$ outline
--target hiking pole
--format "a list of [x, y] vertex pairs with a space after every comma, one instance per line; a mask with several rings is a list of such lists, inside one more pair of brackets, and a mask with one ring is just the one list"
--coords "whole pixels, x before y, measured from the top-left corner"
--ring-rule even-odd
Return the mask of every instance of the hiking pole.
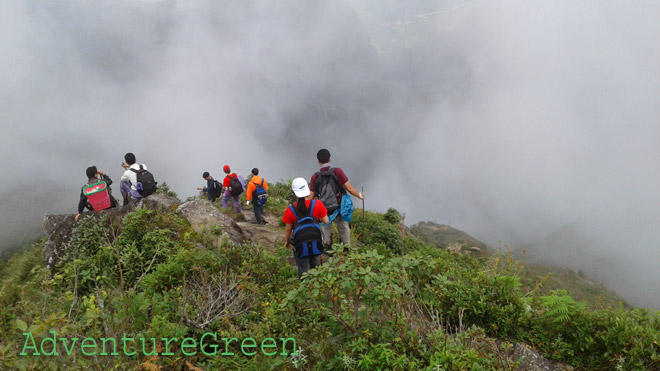
[[365, 216], [365, 212], [364, 195], [364, 188], [363, 185], [361, 188], [362, 200], [363, 220]]

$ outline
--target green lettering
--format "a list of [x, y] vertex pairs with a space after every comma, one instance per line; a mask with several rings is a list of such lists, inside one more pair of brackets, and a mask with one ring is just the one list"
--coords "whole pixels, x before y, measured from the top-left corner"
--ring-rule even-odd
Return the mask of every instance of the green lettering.
[[151, 353], [147, 353], [147, 352], [145, 348], [145, 338], [141, 338], [143, 353], [145, 356], [158, 355], [157, 351], [156, 350], [156, 345], [155, 338], [151, 338], [152, 342], [152, 349]]
[[[256, 350], [252, 352], [249, 353], [245, 351], [245, 348], [256, 348], [256, 341], [252, 338], [248, 337], [243, 340], [241, 344], [241, 350], [244, 355], [251, 356], [255, 355], [257, 353]], [[247, 340], [251, 342], [251, 344], [246, 345]]]
[[[40, 354], [37, 347], [33, 337], [31, 333], [25, 333], [24, 331], [23, 335], [27, 335], [26, 341], [23, 348], [21, 353], [19, 354], [22, 356], [27, 355], [29, 354], [25, 353], [26, 348], [29, 348], [34, 350], [34, 354], [33, 352], [32, 355], [40, 356]], [[28, 344], [28, 340], [32, 340], [32, 345], [30, 346], [26, 345]]]
[[[84, 355], [88, 356], [92, 356], [96, 355], [96, 350], [92, 353], [87, 353], [85, 349], [88, 348], [92, 348], [92, 346], [95, 350], [97, 347], [96, 341], [92, 338], [86, 338], [82, 340], [81, 345], [81, 350]], [[88, 341], [90, 341], [94, 344], [88, 344], [90, 345], [84, 344]]]
[[[291, 338], [280, 338], [281, 341], [282, 339], [282, 353], [279, 354], [285, 356], [290, 354], [292, 355], [296, 355], [299, 353], [296, 353], [296, 344], [295, 339]], [[293, 353], [286, 353], [286, 342], [290, 340], [294, 341], [293, 342]]]
[[[261, 345], [261, 349], [263, 354], [267, 356], [272, 356], [277, 354], [277, 351], [272, 352], [267, 352], [263, 349], [268, 348], [276, 348], [277, 346], [275, 339], [271, 338], [266, 338], [262, 341]], [[272, 345], [265, 345], [266, 341], [268, 341], [272, 342]]]
[[102, 353], [101, 351], [100, 355], [108, 355], [108, 353], [106, 353], [106, 341], [107, 343], [110, 339], [112, 341], [113, 347], [112, 346], [113, 351], [109, 354], [115, 356], [120, 354], [118, 352], [117, 354], [116, 345], [116, 340], [113, 338], [100, 338], [100, 341], [102, 341]]
[[216, 333], [205, 333], [202, 337], [200, 341], [200, 347], [202, 351], [203, 354], [209, 356], [213, 356], [217, 354], [217, 350], [219, 346], [216, 344], [211, 344], [207, 345], [209, 347], [213, 349], [213, 353], [209, 353], [205, 351], [206, 346], [205, 347], [204, 341], [205, 337], [210, 335], [217, 343], [217, 337]]
[[225, 341], [226, 346], [225, 347], [225, 352], [220, 355], [224, 356], [229, 355], [234, 355], [234, 353], [229, 353], [229, 344], [233, 341], [239, 342], [237, 338], [233, 338], [229, 339], [227, 338], [223, 338], [220, 340]]
[[[75, 337], [77, 338], [68, 339], [64, 338], [60, 338], [64, 346], [65, 350], [69, 356], [70, 356], [74, 348], [75, 344], [79, 338]], [[68, 340], [72, 340], [71, 347], [72, 348], [68, 348], [67, 345]]]
[[124, 355], [131, 356], [136, 354], [136, 352], [134, 350], [132, 353], [128, 353], [126, 347], [126, 340], [134, 341], [134, 339], [132, 338], [126, 338], [126, 334], [124, 333], [122, 337]]
[[[196, 348], [197, 346], [196, 340], [192, 338], [184, 338], [181, 345], [181, 349], [183, 354], [187, 356], [192, 356], [198, 353], [195, 351], [191, 353], [186, 352], [186, 348]], [[192, 344], [188, 345], [187, 346], [186, 342], [191, 340]]]
[[[50, 331], [48, 332], [53, 334], [53, 338], [47, 337], [42, 340], [41, 344], [40, 345], [42, 354], [46, 356], [58, 356], [59, 354], [57, 353], [56, 344], [56, 331]], [[44, 343], [48, 341], [52, 343], [52, 351], [48, 354], [44, 349]]]
[[163, 338], [161, 339], [165, 341], [165, 352], [160, 354], [170, 356], [175, 355], [175, 354], [169, 351], [169, 344], [173, 341], [178, 341], [178, 338], [173, 338], [171, 339], [167, 338]]

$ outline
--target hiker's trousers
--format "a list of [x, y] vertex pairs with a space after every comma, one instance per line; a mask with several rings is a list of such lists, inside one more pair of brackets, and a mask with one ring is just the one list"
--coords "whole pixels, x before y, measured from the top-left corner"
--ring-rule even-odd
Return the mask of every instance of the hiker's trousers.
[[333, 239], [332, 238], [333, 224], [336, 224], [339, 236], [340, 242], [346, 245], [350, 245], [350, 230], [349, 223], [342, 218], [341, 215], [337, 215], [333, 222], [327, 225], [323, 225], [321, 226], [323, 237], [323, 241], [324, 249], [327, 250], [332, 246]]
[[221, 203], [221, 207], [224, 208], [228, 208], [229, 206], [229, 200], [231, 199], [233, 200], [234, 208], [237, 213], [241, 213], [241, 205], [240, 201], [239, 196], [232, 196], [228, 190], [224, 193]]
[[299, 258], [296, 253], [296, 248], [294, 247], [292, 248], [294, 257], [298, 271], [299, 280], [303, 274], [309, 270], [316, 268], [319, 264], [319, 256], [310, 256], [303, 258]]

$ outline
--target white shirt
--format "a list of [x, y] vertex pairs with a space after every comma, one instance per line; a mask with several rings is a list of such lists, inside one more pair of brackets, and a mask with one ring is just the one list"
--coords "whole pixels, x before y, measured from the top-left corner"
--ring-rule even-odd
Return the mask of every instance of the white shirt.
[[[140, 169], [140, 164], [136, 164], [138, 163], [132, 165], [125, 171], [121, 177], [120, 181], [123, 182], [128, 182], [131, 184], [131, 188], [136, 191], [137, 177], [137, 173], [134, 172], [130, 169], [134, 169], [137, 171], [141, 170]], [[148, 170], [145, 164], [141, 164], [144, 170]]]

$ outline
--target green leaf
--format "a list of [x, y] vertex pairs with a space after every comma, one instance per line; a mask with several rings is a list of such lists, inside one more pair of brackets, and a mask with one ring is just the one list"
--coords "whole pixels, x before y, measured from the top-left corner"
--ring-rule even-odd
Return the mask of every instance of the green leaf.
[[17, 328], [23, 332], [24, 332], [27, 330], [27, 326], [26, 322], [23, 321], [19, 319], [18, 318], [15, 322]]

